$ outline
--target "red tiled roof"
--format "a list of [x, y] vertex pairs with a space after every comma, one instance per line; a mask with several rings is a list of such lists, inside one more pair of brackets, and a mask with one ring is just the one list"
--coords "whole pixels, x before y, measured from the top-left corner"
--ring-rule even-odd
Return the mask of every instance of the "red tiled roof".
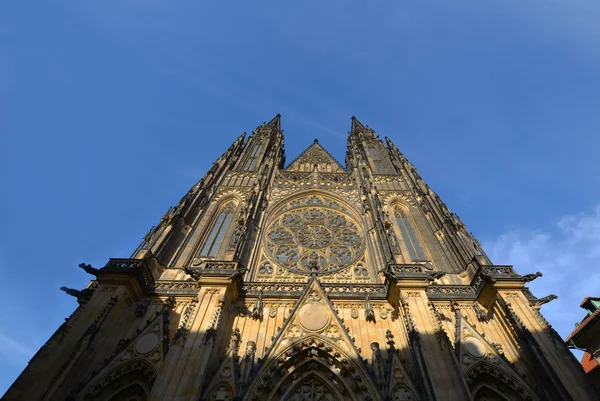
[[586, 317], [583, 321], [579, 323], [572, 333], [565, 339], [565, 343], [569, 341], [574, 337], [585, 327], [593, 320], [600, 316], [600, 308], [598, 308], [594, 313]]
[[583, 308], [586, 303], [591, 300], [596, 300], [596, 301], [600, 300], [600, 297], [586, 297], [579, 306]]
[[582, 366], [587, 375], [588, 374], [595, 369], [597, 369], [599, 366], [597, 362], [592, 356], [589, 352], [585, 352], [582, 358], [581, 363]]

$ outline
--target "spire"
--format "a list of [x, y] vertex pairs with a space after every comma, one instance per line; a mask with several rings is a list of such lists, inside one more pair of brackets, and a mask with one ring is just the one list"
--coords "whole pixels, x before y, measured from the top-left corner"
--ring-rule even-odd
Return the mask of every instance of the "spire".
[[358, 133], [358, 132], [366, 129], [364, 125], [354, 116], [352, 116], [351, 119], [351, 129], [350, 133], [353, 134]]
[[281, 115], [278, 113], [273, 119], [266, 124], [268, 128], [269, 127], [275, 129], [278, 131], [282, 130], [281, 129], [280, 123]]

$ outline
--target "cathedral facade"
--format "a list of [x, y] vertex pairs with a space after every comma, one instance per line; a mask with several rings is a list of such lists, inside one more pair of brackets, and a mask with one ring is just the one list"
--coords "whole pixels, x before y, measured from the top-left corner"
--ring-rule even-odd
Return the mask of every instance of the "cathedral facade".
[[519, 275], [511, 266], [493, 264], [475, 238], [423, 180], [414, 167], [388, 138], [382, 141], [373, 130], [352, 118], [344, 167], [316, 141], [286, 167], [280, 117], [276, 118], [258, 127], [248, 138], [241, 135], [189, 192], [151, 229], [129, 259], [110, 259], [103, 268], [79, 265], [94, 277], [85, 290], [62, 289], [77, 298], [79, 306], [40, 350], [5, 395], [5, 401], [163, 401], [237, 401], [282, 400], [307, 401], [519, 401], [523, 400], [592, 401], [600, 397], [579, 364], [538, 309], [554, 297], [536, 298], [525, 285], [542, 274]]

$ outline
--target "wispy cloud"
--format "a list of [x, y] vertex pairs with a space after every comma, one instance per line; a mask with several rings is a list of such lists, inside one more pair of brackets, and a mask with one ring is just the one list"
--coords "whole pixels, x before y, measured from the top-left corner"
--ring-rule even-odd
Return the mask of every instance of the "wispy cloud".
[[494, 240], [486, 241], [484, 246], [493, 262], [500, 264], [513, 264], [518, 272], [522, 274], [540, 271], [545, 275], [531, 283], [530, 287], [534, 294], [539, 297], [554, 293], [560, 298], [542, 307], [543, 314], [564, 338], [572, 331], [575, 324], [584, 317], [584, 311], [578, 307], [585, 296], [600, 296], [600, 205], [590, 212], [565, 216], [559, 219], [553, 231], [545, 230], [520, 229], [502, 235]]
[[2, 333], [0, 333], [0, 354], [4, 356], [8, 360], [23, 367], [30, 359], [35, 354], [36, 350], [9, 337]]

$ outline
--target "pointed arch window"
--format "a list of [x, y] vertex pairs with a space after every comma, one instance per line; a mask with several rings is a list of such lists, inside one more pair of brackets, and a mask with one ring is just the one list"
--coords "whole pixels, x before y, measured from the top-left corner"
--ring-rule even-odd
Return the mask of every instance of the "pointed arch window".
[[215, 257], [218, 251], [223, 242], [226, 231], [232, 219], [235, 208], [235, 203], [232, 201], [225, 204], [221, 209], [199, 254], [200, 256]]
[[388, 170], [385, 158], [382, 154], [380, 150], [378, 145], [372, 145], [366, 148], [373, 162], [374, 169], [376, 174], [384, 174], [388, 173]]
[[416, 233], [406, 212], [402, 207], [396, 205], [394, 208], [394, 213], [396, 222], [409, 254], [412, 261], [425, 261], [427, 259], [419, 242]]
[[262, 143], [258, 143], [253, 146], [253, 147], [247, 158], [244, 163], [243, 170], [250, 171], [252, 171], [256, 169], [262, 149]]

